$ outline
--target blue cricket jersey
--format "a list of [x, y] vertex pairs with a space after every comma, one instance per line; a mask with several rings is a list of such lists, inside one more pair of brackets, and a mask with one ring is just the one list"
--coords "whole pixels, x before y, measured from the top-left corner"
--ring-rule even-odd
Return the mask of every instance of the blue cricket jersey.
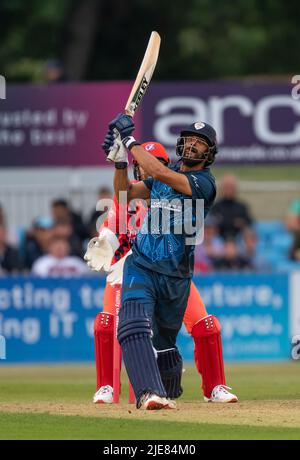
[[[149, 211], [135, 240], [132, 249], [135, 263], [157, 272], [174, 277], [187, 278], [192, 277], [194, 266], [194, 244], [186, 244], [188, 240], [197, 234], [195, 227], [198, 221], [204, 219], [212, 205], [216, 196], [216, 190], [215, 179], [208, 167], [203, 170], [197, 171], [180, 172], [188, 178], [192, 192], [192, 196], [186, 195], [159, 181], [149, 178], [144, 181], [145, 185], [151, 190], [151, 202]], [[202, 216], [199, 216], [199, 208], [202, 204], [203, 211]]]

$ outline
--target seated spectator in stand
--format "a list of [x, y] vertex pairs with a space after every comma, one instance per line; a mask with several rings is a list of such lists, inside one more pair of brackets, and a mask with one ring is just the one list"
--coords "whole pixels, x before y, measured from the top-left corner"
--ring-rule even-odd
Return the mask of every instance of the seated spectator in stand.
[[299, 232], [295, 232], [295, 234], [293, 243], [292, 247], [290, 251], [290, 259], [295, 262], [300, 262], [300, 230]]
[[3, 209], [0, 203], [0, 224], [5, 224], [5, 221]]
[[73, 231], [73, 229], [69, 219], [67, 220], [57, 221], [53, 228], [53, 236], [58, 238], [62, 238], [66, 239], [69, 243], [70, 247], [70, 254], [79, 257], [83, 257], [83, 249], [82, 244], [80, 240], [77, 235]]
[[47, 83], [50, 84], [64, 83], [64, 82], [68, 81], [63, 63], [58, 59], [50, 59], [45, 63], [44, 70], [44, 77]]
[[249, 260], [251, 265], [255, 271], [270, 270], [270, 266], [257, 249], [257, 235], [254, 229], [248, 226], [243, 232], [239, 241], [239, 253], [247, 260]]
[[9, 274], [20, 271], [22, 267], [18, 251], [7, 243], [7, 234], [4, 222], [1, 219], [0, 224], [0, 274], [10, 273]]
[[[102, 211], [98, 211], [95, 209], [91, 214], [87, 224], [89, 232], [91, 238], [98, 236], [97, 225], [96, 225], [98, 218], [108, 210], [108, 206]], [[101, 187], [98, 192], [98, 202], [99, 200], [108, 199], [112, 199], [113, 197], [111, 189], [107, 187]]]
[[291, 204], [289, 208], [286, 220], [286, 224], [287, 230], [293, 233], [298, 232], [300, 232], [300, 197], [299, 199], [295, 199]]
[[90, 272], [83, 260], [76, 256], [70, 256], [70, 246], [68, 242], [65, 238], [58, 237], [54, 237], [50, 243], [48, 254], [41, 257], [35, 262], [32, 268], [32, 274], [39, 277], [66, 277], [86, 275]]
[[206, 219], [205, 224], [204, 235], [204, 239], [202, 243], [195, 246], [195, 251], [194, 255], [195, 263], [195, 272], [205, 272], [210, 271], [213, 269], [215, 261], [223, 256], [224, 252], [224, 242], [218, 234], [217, 230], [216, 221], [214, 217], [209, 215]]
[[231, 175], [225, 175], [223, 178], [220, 189], [221, 193], [221, 197], [212, 208], [211, 213], [216, 219], [218, 227], [219, 233], [224, 240], [235, 238], [237, 236], [248, 226], [252, 225], [252, 219], [247, 205], [238, 199], [237, 186], [237, 181], [235, 177]]
[[24, 267], [29, 270], [31, 270], [33, 264], [38, 258], [47, 253], [49, 246], [50, 241], [53, 235], [53, 223], [52, 219], [46, 217], [42, 217], [36, 219], [33, 224], [32, 229], [27, 232], [25, 239], [23, 250], [22, 250], [24, 262]]
[[239, 271], [245, 269], [249, 269], [248, 270], [253, 268], [250, 260], [248, 257], [240, 255], [238, 251], [238, 247], [236, 242], [234, 239], [230, 239], [224, 242], [224, 255], [220, 258], [215, 260], [214, 265], [215, 269], [223, 271], [227, 271], [230, 270], [235, 271]]
[[73, 211], [68, 204], [64, 199], [59, 199], [52, 202], [52, 217], [55, 223], [63, 221], [70, 221], [73, 229], [73, 233], [80, 239], [81, 243], [86, 239], [89, 238], [89, 234], [84, 224], [81, 216]]

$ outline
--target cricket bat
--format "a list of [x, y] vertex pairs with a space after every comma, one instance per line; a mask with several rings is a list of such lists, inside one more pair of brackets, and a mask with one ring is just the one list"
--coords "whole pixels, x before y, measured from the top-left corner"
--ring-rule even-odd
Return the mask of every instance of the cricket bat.
[[149, 85], [157, 63], [159, 52], [161, 40], [160, 36], [155, 30], [151, 34], [145, 54], [141, 65], [127, 102], [125, 106], [125, 113], [130, 116], [133, 117]]
[[[136, 111], [139, 106], [144, 95], [149, 85], [157, 63], [159, 52], [161, 40], [160, 35], [155, 31], [153, 31], [150, 36], [150, 37], [145, 54], [133, 86], [132, 88], [124, 110], [126, 114], [132, 117], [134, 116]], [[115, 145], [111, 150], [110, 154], [108, 155], [107, 160], [113, 160], [118, 149], [118, 145]]]

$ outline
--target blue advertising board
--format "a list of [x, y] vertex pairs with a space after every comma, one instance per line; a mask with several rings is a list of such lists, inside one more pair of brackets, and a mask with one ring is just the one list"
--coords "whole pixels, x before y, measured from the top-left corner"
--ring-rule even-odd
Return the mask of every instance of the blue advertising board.
[[[256, 275], [250, 274], [218, 274], [201, 277], [195, 277], [194, 281], [197, 286], [206, 305], [208, 312], [217, 316], [221, 323], [222, 327], [223, 350], [225, 359], [229, 361], [254, 360], [278, 360], [290, 358], [289, 309], [289, 274], [283, 274]], [[192, 359], [193, 344], [183, 327], [178, 342], [185, 359]]]
[[[20, 277], [20, 278], [0, 278], [0, 336], [4, 336], [6, 343], [6, 360], [0, 363], [71, 362], [92, 361], [94, 357], [93, 336], [93, 322], [97, 313], [102, 310], [105, 282], [104, 278], [43, 279]], [[289, 312], [289, 274], [256, 275], [250, 274], [218, 274], [195, 277], [194, 280], [201, 293], [209, 313], [216, 315], [222, 323], [223, 346], [225, 359], [230, 361], [273, 360], [289, 359], [290, 353]], [[178, 338], [178, 345], [186, 361], [193, 361], [193, 341], [183, 327]]]

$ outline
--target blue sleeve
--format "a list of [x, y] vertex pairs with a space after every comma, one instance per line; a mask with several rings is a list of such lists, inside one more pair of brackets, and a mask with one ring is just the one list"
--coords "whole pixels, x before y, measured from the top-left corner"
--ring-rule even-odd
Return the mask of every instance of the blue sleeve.
[[189, 181], [192, 191], [192, 199], [203, 199], [207, 202], [210, 203], [214, 201], [216, 194], [216, 188], [213, 182], [206, 177], [202, 175], [196, 174], [188, 174], [187, 177]]
[[150, 177], [148, 178], [143, 181], [145, 185], [146, 185], [149, 190], [152, 190], [152, 188], [154, 180], [152, 177]]

